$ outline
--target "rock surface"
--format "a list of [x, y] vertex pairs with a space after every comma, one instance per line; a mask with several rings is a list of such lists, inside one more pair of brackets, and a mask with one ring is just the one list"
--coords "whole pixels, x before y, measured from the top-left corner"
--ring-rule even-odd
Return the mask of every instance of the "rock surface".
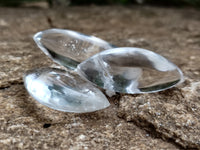
[[[199, 70], [200, 62], [199, 58], [200, 54], [200, 12], [196, 10], [185, 8], [180, 9], [170, 8], [144, 7], [119, 7], [115, 6], [111, 7], [99, 7], [92, 6], [88, 7], [72, 7], [59, 11], [44, 9], [0, 8], [0, 29], [1, 33], [0, 40], [0, 115], [0, 149], [91, 149], [172, 149], [193, 148], [200, 149], [200, 68]], [[162, 92], [152, 94], [130, 95], [118, 95], [110, 98], [111, 106], [104, 110], [86, 114], [79, 114], [65, 113], [50, 109], [40, 104], [31, 98], [27, 93], [24, 88], [22, 80], [23, 73], [30, 69], [52, 66], [53, 62], [50, 60], [37, 48], [32, 39], [33, 34], [41, 30], [44, 30], [52, 27], [69, 29], [74, 30], [99, 37], [119, 46], [132, 46], [144, 48], [154, 51], [169, 59], [176, 64], [183, 70], [186, 80], [181, 86]]]

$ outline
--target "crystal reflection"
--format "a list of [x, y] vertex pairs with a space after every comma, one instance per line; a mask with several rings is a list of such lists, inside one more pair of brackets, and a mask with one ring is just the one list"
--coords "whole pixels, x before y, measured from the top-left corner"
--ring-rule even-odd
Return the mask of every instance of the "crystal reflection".
[[44, 68], [46, 69], [40, 69], [29, 71], [25, 77], [24, 78], [25, 86], [27, 90], [33, 98], [34, 98], [41, 103], [51, 108], [62, 111], [81, 113], [82, 112], [90, 112], [105, 108], [109, 106], [110, 105], [108, 101], [102, 92], [98, 89], [94, 87], [94, 86], [83, 80], [76, 74], [75, 73], [71, 73], [56, 69]]
[[34, 40], [40, 49], [48, 56], [54, 61], [70, 69], [75, 69], [79, 63], [85, 60], [95, 54], [99, 52], [107, 49], [114, 48], [114, 46], [107, 42], [103, 40], [93, 36], [89, 36], [84, 34], [69, 30], [57, 29], [50, 29], [43, 31], [39, 32], [34, 35]]
[[97, 85], [107, 90], [117, 92], [125, 93], [129, 93], [133, 94], [136, 93], [155, 92], [170, 88], [179, 83], [183, 81], [183, 77], [182, 73], [178, 67], [169, 61], [165, 58], [153, 52], [146, 50], [138, 48], [131, 48], [124, 47], [120, 48], [110, 49], [97, 54], [85, 61], [78, 65], [77, 70], [79, 74], [88, 80]]

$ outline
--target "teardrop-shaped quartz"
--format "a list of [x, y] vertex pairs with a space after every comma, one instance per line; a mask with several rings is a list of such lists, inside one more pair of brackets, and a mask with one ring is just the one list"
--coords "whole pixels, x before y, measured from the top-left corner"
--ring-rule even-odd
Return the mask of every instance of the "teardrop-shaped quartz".
[[67, 112], [72, 112], [79, 113], [92, 112], [98, 110], [103, 109], [109, 106], [110, 104], [107, 99], [104, 95], [100, 90], [84, 80], [78, 75], [76, 73], [72, 73], [68, 72], [58, 69], [45, 68], [43, 69], [38, 69], [30, 71], [24, 76], [25, 87], [31, 96], [44, 105], [45, 105], [53, 109], [62, 111]]
[[84, 34], [69, 30], [59, 29], [50, 29], [48, 30], [42, 31], [35, 34], [33, 38], [36, 43], [41, 50], [54, 61], [70, 69], [75, 69], [79, 63], [87, 59], [97, 53], [103, 50], [114, 48], [114, 46], [103, 40], [93, 36], [84, 35]]
[[93, 83], [109, 91], [119, 92], [124, 93], [132, 93], [130, 94], [138, 93], [155, 92], [170, 88], [184, 80], [181, 70], [175, 65], [169, 61], [165, 58], [151, 51], [143, 49], [137, 48], [133, 48], [123, 47], [121, 48], [116, 48], [104, 51], [99, 53], [95, 55], [78, 65], [77, 72], [82, 76]]

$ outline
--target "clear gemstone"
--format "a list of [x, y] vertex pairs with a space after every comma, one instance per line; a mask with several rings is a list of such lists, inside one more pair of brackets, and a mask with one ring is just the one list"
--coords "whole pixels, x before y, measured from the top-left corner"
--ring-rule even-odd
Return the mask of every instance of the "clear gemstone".
[[102, 92], [91, 84], [84, 80], [78, 75], [76, 73], [70, 72], [72, 73], [68, 72], [58, 69], [44, 68], [43, 69], [39, 69], [33, 70], [28, 72], [24, 77], [25, 86], [30, 95], [42, 104], [54, 109], [62, 111], [69, 112], [81, 113], [90, 112], [98, 110], [103, 109], [109, 106], [110, 104], [107, 99]]
[[156, 92], [170, 88], [183, 81], [183, 74], [179, 68], [165, 58], [153, 52], [144, 49], [136, 48], [126, 48], [128, 47], [117, 48], [107, 42], [95, 37], [82, 34], [74, 31], [59, 29], [51, 29], [36, 33], [34, 39], [40, 49], [54, 61], [61, 65], [73, 70], [75, 71], [65, 71], [58, 69], [53, 69], [49, 68], [32, 70], [27, 73], [24, 78], [25, 86], [31, 96], [41, 103], [51, 108], [62, 111], [80, 113], [96, 111], [107, 107], [110, 105], [107, 99], [101, 91], [93, 85], [97, 85], [102, 88], [106, 89], [106, 93], [111, 96], [116, 92], [133, 94], [138, 93]]
[[66, 67], [71, 69], [75, 69], [78, 64], [83, 61], [87, 59], [97, 53], [103, 50], [114, 48], [114, 46], [103, 40], [95, 37], [93, 36], [84, 35], [84, 34], [69, 30], [57, 29], [51, 29], [40, 32], [39, 32], [34, 35], [34, 39], [39, 48], [48, 56], [56, 62]]
[[132, 93], [130, 94], [138, 93], [155, 92], [170, 88], [183, 81], [183, 76], [181, 70], [175, 65], [169, 61], [165, 58], [153, 52], [143, 49], [137, 48], [133, 48], [124, 47], [120, 48], [116, 48], [107, 50], [99, 53], [95, 55], [78, 65], [77, 72], [83, 77], [95, 84], [107, 90], [107, 91], [111, 91], [123, 93]]

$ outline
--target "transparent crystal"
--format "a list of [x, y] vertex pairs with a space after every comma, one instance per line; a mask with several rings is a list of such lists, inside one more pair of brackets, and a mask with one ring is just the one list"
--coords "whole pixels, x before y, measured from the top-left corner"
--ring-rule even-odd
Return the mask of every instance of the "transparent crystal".
[[111, 91], [123, 93], [132, 93], [130, 94], [138, 93], [155, 92], [170, 88], [183, 81], [183, 76], [181, 70], [175, 65], [169, 61], [165, 58], [153, 52], [143, 49], [137, 48], [133, 48], [124, 47], [120, 48], [116, 48], [107, 50], [99, 53], [86, 60], [80, 64], [79, 64], [77, 68], [77, 72], [83, 77], [95, 84], [107, 90], [107, 91]]
[[80, 113], [96, 111], [107, 107], [110, 105], [107, 99], [104, 95], [95, 85], [105, 89], [107, 94], [111, 96], [116, 92], [133, 94], [138, 93], [156, 92], [170, 88], [183, 81], [183, 74], [179, 68], [165, 58], [153, 52], [144, 49], [123, 47], [121, 48], [117, 48], [107, 42], [95, 37], [82, 34], [71, 30], [55, 29], [50, 29], [38, 33], [34, 35], [34, 39], [40, 49], [54, 61], [61, 65], [73, 70], [74, 71], [65, 71], [58, 69], [53, 69], [49, 68], [32, 70], [27, 73], [24, 78], [25, 86], [31, 96], [41, 103], [51, 108], [62, 111]]
[[34, 35], [34, 39], [39, 48], [48, 56], [54, 61], [66, 67], [71, 69], [75, 69], [79, 63], [83, 61], [97, 53], [103, 50], [114, 48], [114, 46], [103, 40], [95, 37], [93, 36], [84, 35], [84, 34], [69, 30], [59, 29], [50, 29], [43, 31], [39, 32]]
[[68, 72], [58, 69], [45, 68], [43, 69], [38, 69], [30, 71], [24, 76], [24, 80], [25, 86], [30, 95], [35, 99], [44, 105], [45, 105], [51, 108], [62, 111], [69, 112], [81, 113], [90, 112], [106, 108], [110, 105], [107, 99], [104, 95], [100, 90], [84, 80], [78, 75], [77, 74], [72, 72]]

